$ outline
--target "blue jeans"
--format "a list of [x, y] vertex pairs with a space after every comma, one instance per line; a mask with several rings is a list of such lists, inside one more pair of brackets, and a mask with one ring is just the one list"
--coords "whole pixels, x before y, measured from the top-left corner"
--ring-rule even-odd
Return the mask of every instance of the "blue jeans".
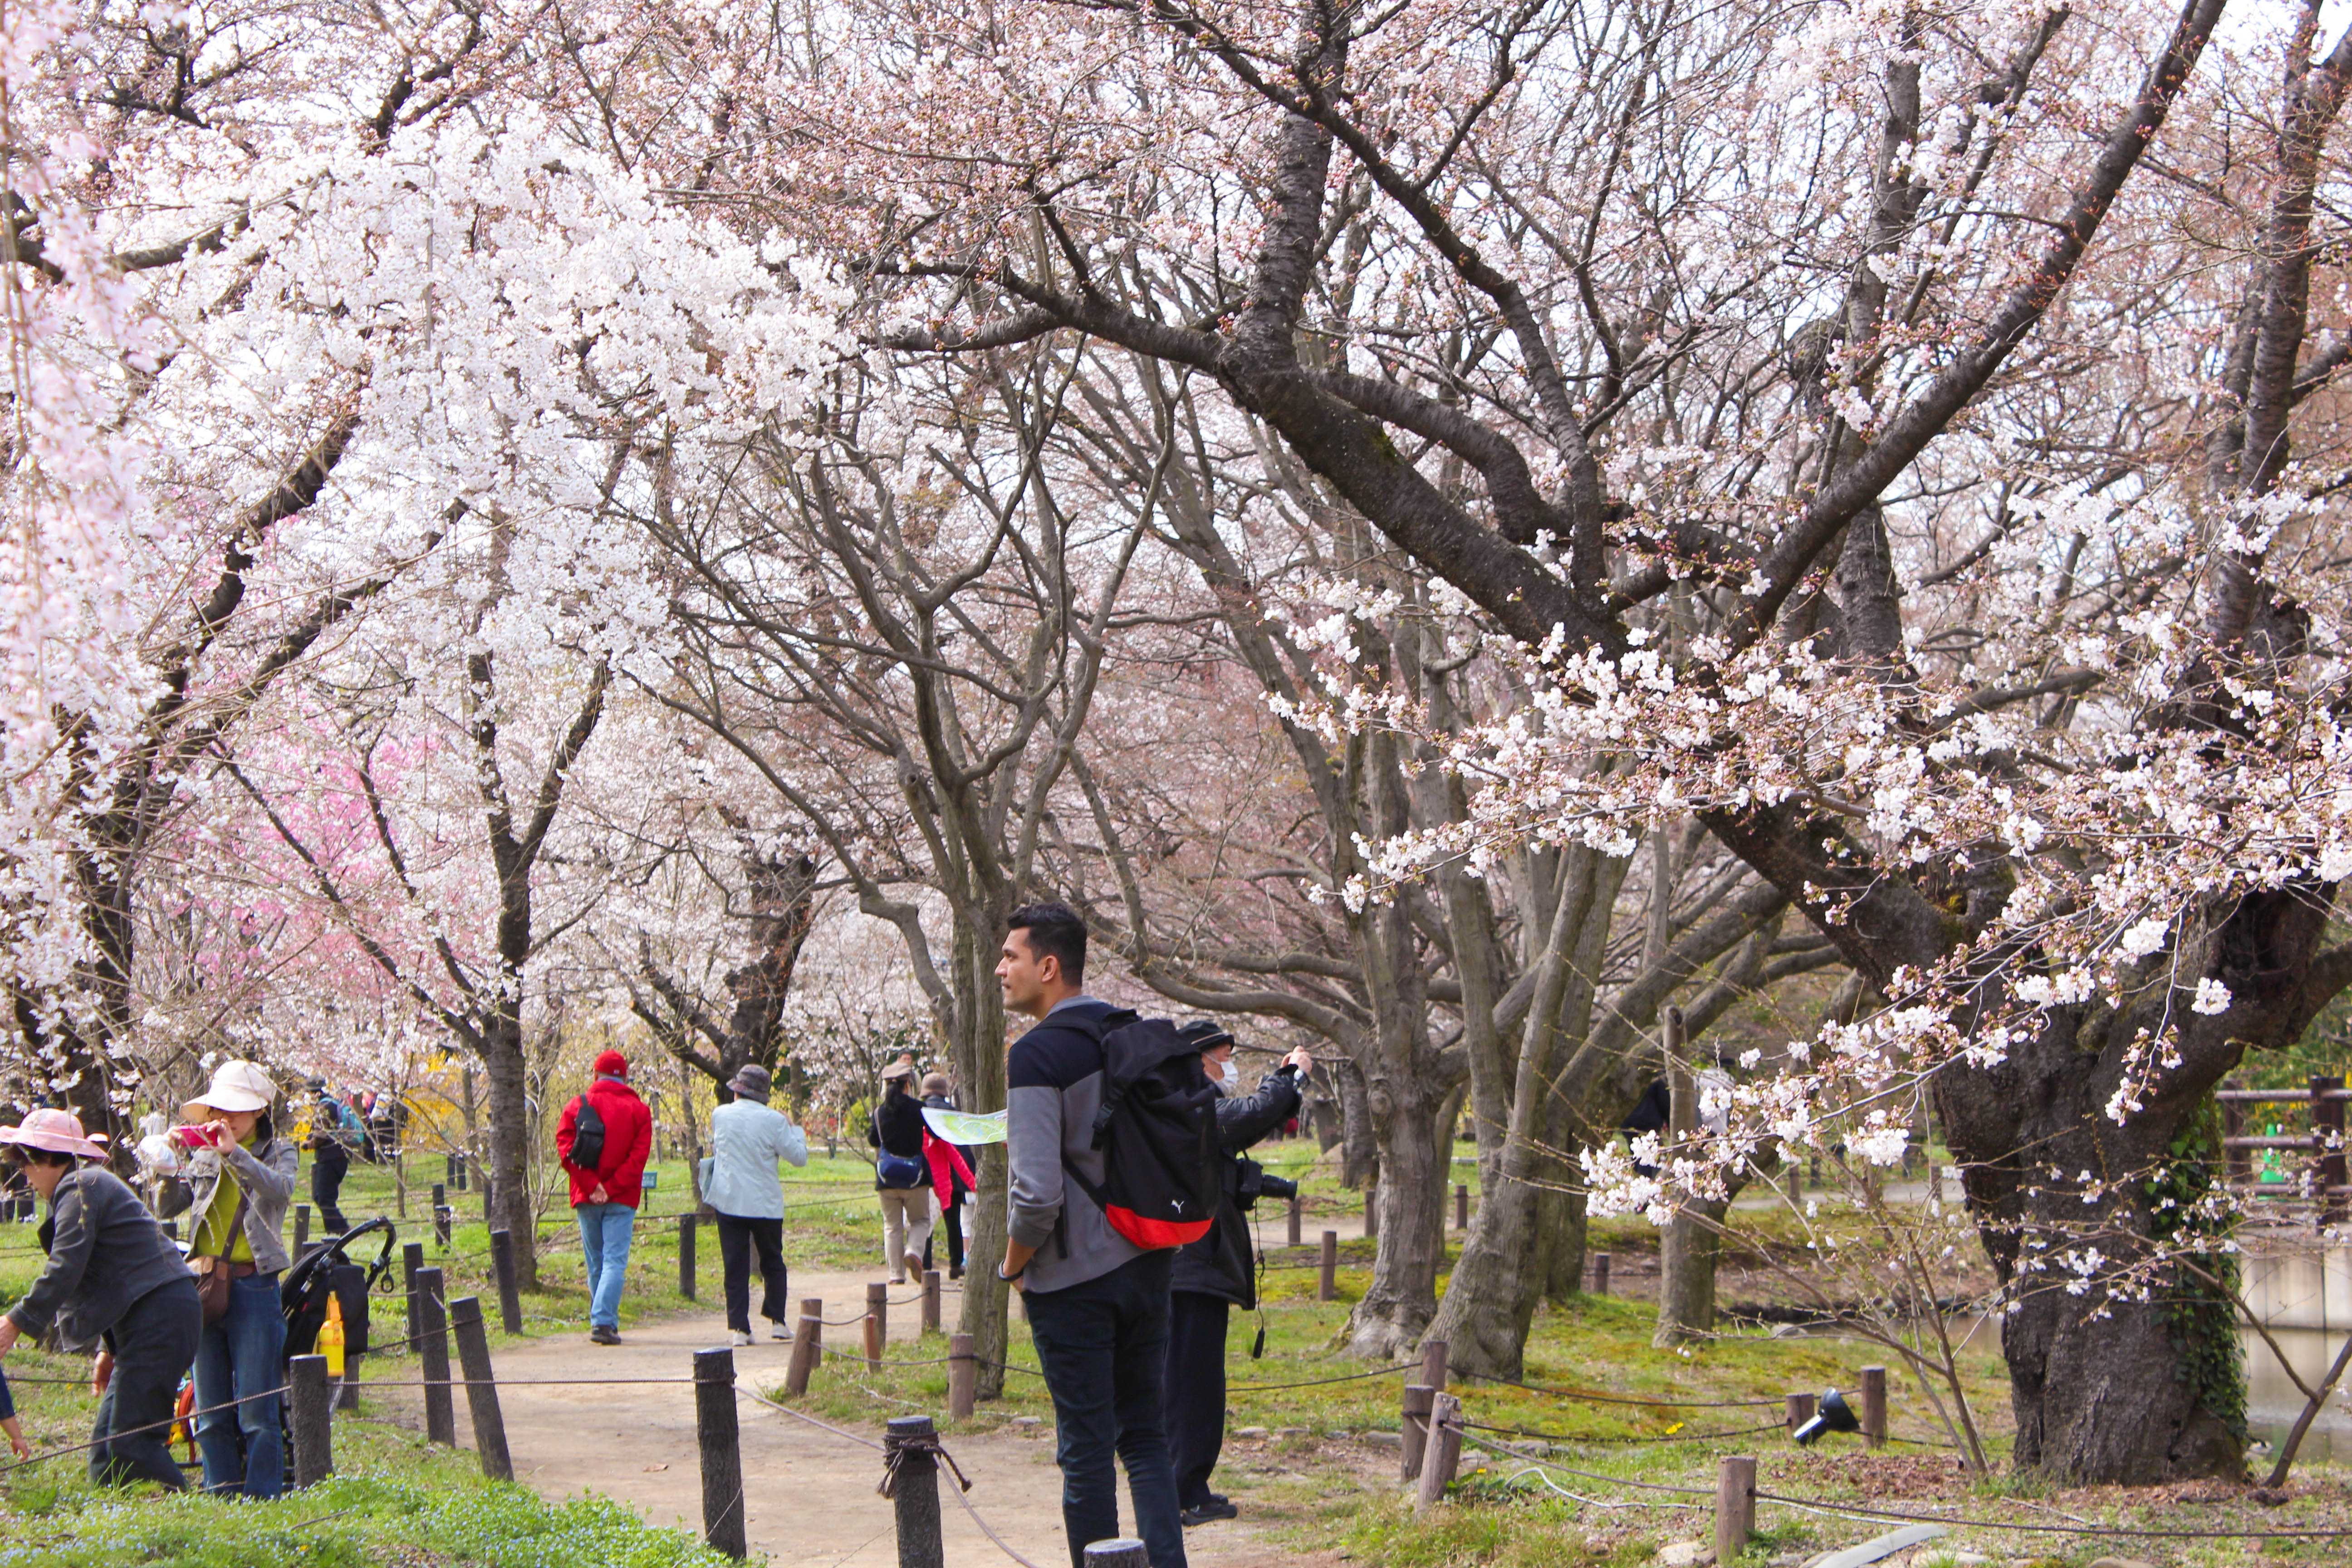
[[1027, 1301], [1032, 1337], [1056, 1414], [1057, 1460], [1064, 1475], [1063, 1512], [1073, 1568], [1084, 1568], [1084, 1546], [1119, 1536], [1114, 1453], [1125, 1466], [1137, 1512], [1138, 1532], [1148, 1547], [1151, 1568], [1187, 1568], [1171, 1458], [1163, 1426], [1162, 1391], [1170, 1333], [1171, 1249], [1145, 1254], [1095, 1279], [1051, 1292], [1029, 1292]]
[[635, 1208], [626, 1205], [608, 1203], [574, 1205], [583, 1237], [586, 1283], [590, 1291], [590, 1326], [618, 1329], [617, 1313], [633, 1234]]
[[[282, 1385], [286, 1327], [279, 1302], [278, 1275], [273, 1272], [232, 1280], [228, 1310], [220, 1321], [205, 1328], [194, 1364], [195, 1407], [211, 1412], [197, 1418], [197, 1436], [206, 1491], [258, 1499], [277, 1499], [284, 1489], [285, 1453], [278, 1394], [264, 1393]], [[244, 1401], [228, 1409], [210, 1409], [234, 1400]]]

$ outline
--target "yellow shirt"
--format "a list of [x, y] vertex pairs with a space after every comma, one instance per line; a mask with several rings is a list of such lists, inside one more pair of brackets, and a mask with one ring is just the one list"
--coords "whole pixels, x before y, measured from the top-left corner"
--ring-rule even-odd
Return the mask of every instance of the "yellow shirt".
[[[224, 1251], [219, 1238], [227, 1233], [235, 1215], [241, 1191], [231, 1166], [223, 1155], [221, 1178], [215, 1188], [215, 1196], [193, 1238], [189, 1256], [224, 1256], [230, 1261], [252, 1264], [254, 1258], [250, 1241], [240, 1225]], [[243, 1142], [249, 1150], [257, 1139], [258, 1128]]]

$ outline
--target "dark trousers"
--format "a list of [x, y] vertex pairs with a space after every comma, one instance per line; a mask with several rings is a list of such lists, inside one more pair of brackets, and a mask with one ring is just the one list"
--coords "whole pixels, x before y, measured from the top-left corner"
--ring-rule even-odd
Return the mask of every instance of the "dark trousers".
[[750, 1333], [749, 1280], [752, 1251], [756, 1248], [762, 1282], [761, 1315], [778, 1323], [787, 1321], [788, 1293], [786, 1267], [782, 1253], [782, 1218], [739, 1217], [720, 1213], [717, 1220], [723, 1270], [727, 1321], [731, 1330]]
[[350, 1154], [340, 1143], [328, 1143], [313, 1152], [310, 1184], [311, 1196], [327, 1233], [341, 1236], [350, 1228], [339, 1205], [340, 1189], [348, 1173], [350, 1163]]
[[162, 1285], [135, 1300], [107, 1335], [114, 1358], [113, 1372], [97, 1409], [89, 1469], [94, 1484], [115, 1485], [151, 1479], [171, 1490], [185, 1489], [186, 1480], [169, 1450], [168, 1436], [181, 1381], [196, 1357], [203, 1330], [202, 1309], [193, 1277]]
[[1230, 1304], [1222, 1298], [1187, 1291], [1172, 1294], [1166, 1371], [1166, 1428], [1178, 1500], [1181, 1508], [1196, 1509], [1211, 1500], [1210, 1478], [1221, 1455], [1226, 1408], [1225, 1350]]
[[950, 1269], [960, 1274], [964, 1266], [964, 1242], [961, 1219], [962, 1189], [960, 1185], [954, 1188], [955, 1199], [947, 1205], [941, 1217], [941, 1224], [934, 1226], [932, 1237], [926, 1240], [923, 1259], [926, 1271], [933, 1268], [933, 1244], [941, 1227], [947, 1232]]
[[1083, 1568], [1086, 1545], [1120, 1536], [1114, 1454], [1125, 1466], [1136, 1508], [1138, 1533], [1147, 1545], [1152, 1568], [1185, 1568], [1186, 1559], [1162, 1417], [1162, 1380], [1167, 1358], [1172, 1250], [1146, 1253], [1097, 1279], [1052, 1292], [1029, 1292], [1026, 1299], [1032, 1338], [1055, 1409], [1057, 1459], [1064, 1477], [1063, 1510], [1072, 1568]]

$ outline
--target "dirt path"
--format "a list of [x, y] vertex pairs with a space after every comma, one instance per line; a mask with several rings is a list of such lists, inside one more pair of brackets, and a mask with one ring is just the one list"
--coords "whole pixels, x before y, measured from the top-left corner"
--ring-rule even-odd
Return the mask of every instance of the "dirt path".
[[[501, 1349], [495, 1357], [502, 1409], [518, 1480], [553, 1499], [595, 1491], [625, 1500], [653, 1522], [700, 1530], [700, 1487], [692, 1389], [682, 1386], [526, 1386], [525, 1380], [689, 1376], [692, 1352], [728, 1342], [722, 1317], [717, 1311], [632, 1327], [617, 1348], [593, 1345], [583, 1333]], [[745, 1398], [740, 1400], [749, 1542], [773, 1563], [834, 1568], [897, 1568], [892, 1504], [876, 1493], [880, 1455]], [[950, 1448], [974, 1485], [969, 1497], [1000, 1535], [1038, 1568], [1062, 1568], [1067, 1561], [1060, 1514], [1060, 1481], [1049, 1426], [953, 1438]], [[1298, 1556], [1262, 1542], [1246, 1522], [1230, 1521], [1187, 1531], [1188, 1557], [1202, 1568], [1268, 1568]], [[941, 1507], [949, 1568], [1014, 1568], [946, 1493], [953, 1479], [943, 1477]], [[828, 1321], [863, 1312], [866, 1274], [792, 1272], [792, 1298], [823, 1297]], [[764, 1386], [781, 1383], [790, 1345], [763, 1339], [736, 1354], [740, 1381]], [[413, 1390], [385, 1390], [382, 1397], [391, 1408], [421, 1426], [421, 1397]], [[917, 1338], [919, 1309], [911, 1303], [890, 1313], [892, 1343]], [[828, 1328], [830, 1352], [855, 1351], [856, 1328]], [[412, 1363], [376, 1363], [388, 1380], [412, 1378]], [[461, 1444], [472, 1445], [461, 1389], [456, 1415]], [[884, 1410], [856, 1429], [878, 1442]], [[1121, 1479], [1122, 1525], [1131, 1530], [1134, 1515]]]

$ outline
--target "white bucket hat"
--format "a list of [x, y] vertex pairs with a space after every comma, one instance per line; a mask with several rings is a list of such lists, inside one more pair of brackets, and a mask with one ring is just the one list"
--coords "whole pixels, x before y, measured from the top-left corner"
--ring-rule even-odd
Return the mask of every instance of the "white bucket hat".
[[216, 1066], [207, 1090], [184, 1106], [184, 1113], [191, 1121], [204, 1120], [199, 1111], [257, 1111], [268, 1110], [276, 1100], [277, 1087], [261, 1067], [249, 1061], [228, 1061]]

